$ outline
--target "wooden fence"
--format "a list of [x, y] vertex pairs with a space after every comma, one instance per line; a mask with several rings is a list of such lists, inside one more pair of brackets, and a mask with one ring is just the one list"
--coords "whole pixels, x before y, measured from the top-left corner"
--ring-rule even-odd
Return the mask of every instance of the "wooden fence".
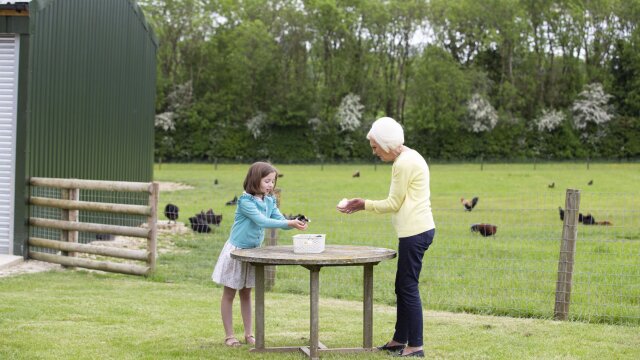
[[[33, 237], [28, 237], [29, 246], [28, 257], [37, 260], [69, 266], [136, 275], [149, 275], [155, 270], [157, 250], [157, 208], [159, 189], [158, 183], [145, 183], [49, 178], [30, 178], [31, 187], [43, 187], [60, 189], [62, 193], [61, 199], [45, 197], [30, 196], [28, 204], [43, 207], [62, 209], [62, 219], [29, 218], [29, 226], [61, 230], [61, 240], [55, 240]], [[118, 235], [147, 239], [147, 250], [135, 250], [91, 245], [78, 243], [78, 231], [101, 234]], [[84, 201], [80, 201], [80, 189], [116, 192], [130, 192], [147, 193], [149, 197], [148, 206]], [[79, 211], [90, 211], [143, 216], [147, 217], [147, 228], [79, 222]], [[130, 260], [145, 261], [147, 266], [88, 259], [75, 257], [77, 252]], [[31, 246], [61, 251], [61, 255], [32, 251]]]

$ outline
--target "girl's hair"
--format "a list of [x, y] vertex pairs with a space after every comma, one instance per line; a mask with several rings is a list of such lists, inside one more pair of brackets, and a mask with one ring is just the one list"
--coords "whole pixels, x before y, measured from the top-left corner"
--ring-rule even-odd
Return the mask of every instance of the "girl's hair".
[[277, 170], [274, 166], [269, 163], [265, 162], [256, 162], [251, 165], [247, 173], [243, 186], [245, 191], [249, 194], [254, 195], [261, 194], [260, 186], [262, 178], [263, 178], [272, 173], [276, 173], [276, 177], [274, 181], [274, 190], [277, 182]]
[[393, 119], [389, 117], [383, 117], [378, 119], [372, 124], [371, 128], [366, 137], [369, 140], [373, 140], [386, 152], [393, 150], [404, 144], [404, 133], [401, 125]]

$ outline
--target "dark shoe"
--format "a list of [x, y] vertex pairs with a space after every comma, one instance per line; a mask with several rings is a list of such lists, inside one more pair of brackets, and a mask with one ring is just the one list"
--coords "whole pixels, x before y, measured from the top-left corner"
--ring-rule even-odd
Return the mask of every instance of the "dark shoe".
[[401, 345], [397, 345], [389, 346], [387, 342], [385, 345], [377, 347], [378, 350], [384, 351], [395, 352], [401, 351], [407, 346], [403, 344]]
[[406, 354], [403, 355], [401, 350], [397, 355], [395, 356], [397, 357], [424, 357], [424, 352], [423, 350], [419, 350], [414, 352]]

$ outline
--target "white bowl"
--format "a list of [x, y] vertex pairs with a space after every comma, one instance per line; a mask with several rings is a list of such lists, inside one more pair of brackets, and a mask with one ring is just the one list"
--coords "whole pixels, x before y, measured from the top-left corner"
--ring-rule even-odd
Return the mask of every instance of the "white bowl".
[[293, 247], [294, 253], [320, 253], [324, 251], [325, 247], [325, 240], [326, 234], [299, 234], [293, 236]]

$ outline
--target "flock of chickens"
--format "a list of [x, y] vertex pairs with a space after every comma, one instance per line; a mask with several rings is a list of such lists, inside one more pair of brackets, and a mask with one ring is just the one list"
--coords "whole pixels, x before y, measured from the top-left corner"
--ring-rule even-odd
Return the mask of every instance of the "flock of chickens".
[[[192, 229], [193, 230], [199, 233], [210, 233], [211, 229], [210, 225], [219, 226], [222, 220], [222, 214], [215, 214], [211, 208], [205, 212], [203, 211], [188, 218]], [[176, 221], [179, 217], [179, 207], [170, 203], [165, 206], [164, 215], [169, 219], [169, 223], [173, 222], [176, 223]]]
[[[212, 231], [210, 225], [220, 226], [222, 219], [222, 215], [215, 214], [211, 208], [207, 211], [202, 211], [189, 218], [189, 220], [192, 230], [201, 233], [208, 233]], [[485, 237], [494, 236], [497, 231], [497, 226], [488, 223], [471, 224], [470, 231], [473, 233], [477, 233]], [[609, 221], [596, 221], [594, 217], [589, 212], [586, 216], [579, 212], [579, 222], [585, 225], [601, 225], [608, 226], [613, 224]], [[179, 216], [179, 207], [170, 203], [165, 206], [164, 214], [169, 220], [175, 223]], [[460, 201], [466, 211], [471, 212], [477, 205], [479, 201], [479, 197], [475, 196], [470, 199], [460, 198]], [[290, 214], [284, 217], [288, 219], [297, 219], [310, 222], [309, 218], [302, 214], [294, 215]], [[230, 206], [236, 205], [238, 199], [236, 195], [235, 197], [224, 204]], [[559, 206], [560, 220], [564, 220], [564, 210]], [[360, 172], [357, 171], [351, 175], [355, 178], [360, 177]], [[555, 188], [555, 182], [548, 184], [548, 188]], [[588, 182], [589, 186], [593, 185], [593, 179]], [[219, 184], [216, 178], [214, 184]], [[279, 173], [278, 178], [284, 175]]]

